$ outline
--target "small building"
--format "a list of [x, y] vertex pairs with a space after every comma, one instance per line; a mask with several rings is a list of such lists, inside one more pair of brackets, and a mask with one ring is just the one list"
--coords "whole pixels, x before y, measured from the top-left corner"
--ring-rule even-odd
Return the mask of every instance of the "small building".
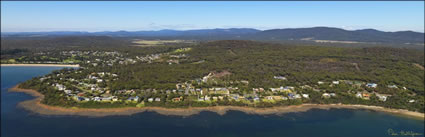
[[320, 85], [320, 84], [324, 84], [324, 82], [320, 81], [316, 82]]
[[329, 93], [323, 93], [322, 96], [324, 98], [330, 98], [331, 97]]
[[296, 99], [301, 99], [302, 98], [300, 94], [295, 94], [294, 97]]
[[148, 98], [148, 102], [153, 102], [154, 99], [152, 98]]
[[395, 85], [390, 85], [386, 86], [389, 88], [399, 88]]
[[302, 98], [303, 97], [307, 99], [309, 98], [309, 94], [302, 94]]
[[380, 101], [384, 101], [385, 102], [389, 96], [392, 96], [390, 95], [384, 94], [380, 94], [376, 93], [376, 95]]
[[211, 98], [207, 95], [204, 97], [205, 101], [209, 101], [210, 99]]
[[161, 101], [161, 99], [159, 98], [155, 98], [156, 103], [157, 102]]
[[126, 100], [129, 101], [133, 101], [137, 102], [139, 99], [139, 97], [137, 96], [135, 97], [130, 97]]
[[97, 101], [101, 101], [101, 98], [99, 97], [94, 97], [94, 99], [92, 100]]
[[274, 76], [274, 79], [285, 80], [287, 80], [287, 78], [282, 76]]
[[72, 90], [65, 90], [63, 91], [67, 94], [71, 94], [72, 92]]
[[261, 99], [257, 96], [254, 96], [253, 101], [259, 101]]
[[414, 103], [416, 101], [412, 99], [407, 102], [411, 103]]
[[112, 101], [118, 101], [118, 97], [114, 96], [112, 96]]
[[265, 99], [269, 100], [273, 100], [273, 96], [266, 96]]
[[82, 97], [77, 97], [77, 101], [83, 101], [86, 100]]
[[181, 98], [173, 98], [172, 101], [175, 102], [180, 102], [181, 100]]
[[339, 81], [333, 81], [332, 84], [337, 85], [339, 84]]
[[362, 94], [358, 92], [356, 95], [357, 98], [363, 98]]
[[369, 99], [370, 98], [370, 94], [368, 93], [362, 93], [363, 100], [364, 99]]
[[377, 84], [375, 83], [368, 83], [367, 82], [366, 87], [372, 88], [376, 88], [377, 86]]

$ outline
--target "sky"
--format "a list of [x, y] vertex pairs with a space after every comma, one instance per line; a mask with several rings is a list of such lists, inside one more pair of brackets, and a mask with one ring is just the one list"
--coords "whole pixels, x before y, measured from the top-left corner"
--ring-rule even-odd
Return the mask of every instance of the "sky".
[[194, 1], [190, 2], [165, 2], [129, 1], [123, 2], [93, 1], [89, 2], [79, 1], [35, 1], [31, 2], [27, 1], [1, 1], [1, 32], [27, 32], [50, 31], [87, 31], [91, 32], [100, 31], [116, 31], [123, 30], [130, 31], [172, 29], [179, 30], [225, 28], [254, 28], [262, 30], [284, 28], [295, 28], [316, 27], [321, 26], [341, 28], [351, 30], [372, 28], [384, 31], [402, 31], [409, 30], [413, 31], [424, 32], [424, 1], [408, 2], [373, 2], [369, 1], [357, 2], [340, 1], [338, 2], [313, 2], [309, 1], [299, 2], [278, 1], [272, 2], [249, 2], [245, 1], [233, 2]]

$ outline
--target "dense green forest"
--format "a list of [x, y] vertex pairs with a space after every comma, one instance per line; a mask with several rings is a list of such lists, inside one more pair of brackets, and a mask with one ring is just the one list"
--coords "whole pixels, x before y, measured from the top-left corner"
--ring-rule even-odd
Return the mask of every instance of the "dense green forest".
[[[120, 75], [123, 81], [118, 81], [112, 85], [127, 88], [142, 88], [145, 86], [160, 88], [171, 88], [178, 82], [182, 82], [204, 76], [213, 71], [228, 71], [233, 74], [225, 78], [228, 80], [246, 80], [250, 82], [249, 87], [275, 87], [283, 85], [299, 85], [312, 84], [318, 81], [344, 80], [344, 79], [374, 82], [383, 85], [394, 84], [404, 86], [421, 95], [424, 95], [424, 71], [412, 64], [416, 63], [424, 66], [424, 56], [422, 52], [404, 49], [382, 48], [347, 48], [304, 46], [296, 46], [262, 43], [247, 41], [218, 41], [196, 46], [186, 54], [191, 56], [178, 65], [170, 65], [163, 63], [159, 63], [146, 65], [136, 64], [125, 67], [118, 66], [110, 68], [111, 71]], [[270, 79], [276, 75], [284, 75], [289, 79], [286, 83]], [[203, 63], [195, 64], [193, 63], [204, 59]]]

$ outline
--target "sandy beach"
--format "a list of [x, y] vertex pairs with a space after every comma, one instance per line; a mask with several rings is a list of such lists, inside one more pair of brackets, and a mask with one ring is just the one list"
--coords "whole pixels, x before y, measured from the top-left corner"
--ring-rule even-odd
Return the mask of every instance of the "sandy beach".
[[9, 89], [9, 91], [14, 92], [23, 92], [32, 95], [36, 99], [24, 101], [18, 104], [18, 106], [38, 114], [47, 115], [75, 115], [82, 116], [97, 117], [117, 115], [131, 115], [137, 113], [148, 111], [152, 111], [164, 115], [184, 116], [188, 116], [198, 114], [203, 111], [209, 111], [214, 112], [220, 115], [224, 115], [227, 111], [231, 110], [240, 111], [249, 114], [269, 115], [272, 114], [281, 115], [286, 113], [295, 112], [303, 112], [307, 111], [311, 109], [325, 109], [327, 110], [332, 108], [345, 109], [365, 109], [370, 110], [390, 113], [398, 115], [406, 116], [418, 119], [424, 120], [424, 114], [419, 112], [414, 112], [406, 110], [396, 109], [391, 109], [377, 106], [357, 105], [331, 104], [304, 104], [300, 105], [266, 108], [241, 107], [235, 106], [225, 106], [203, 107], [179, 108], [146, 107], [140, 108], [135, 107], [121, 108], [103, 108], [99, 109], [83, 108], [68, 108], [46, 105], [39, 102], [45, 97], [35, 90], [29, 89], [21, 89], [17, 87], [18, 85], [14, 87]]
[[81, 67], [77, 64], [73, 65], [67, 64], [0, 64], [2, 66], [39, 66], [54, 67]]

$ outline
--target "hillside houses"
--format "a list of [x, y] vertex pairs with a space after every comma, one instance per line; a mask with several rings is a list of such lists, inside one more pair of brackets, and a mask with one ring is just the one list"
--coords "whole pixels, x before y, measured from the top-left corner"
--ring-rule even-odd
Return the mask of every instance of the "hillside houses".
[[[391, 95], [384, 94], [370, 93], [365, 90], [372, 91], [366, 88], [377, 88], [378, 84], [374, 83], [368, 83], [351, 80], [342, 80], [318, 81], [317, 84], [311, 83], [301, 86], [290, 86], [284, 83], [279, 87], [254, 87], [248, 88], [248, 84], [244, 85], [240, 84], [245, 80], [234, 80], [219, 86], [214, 85], [216, 80], [214, 72], [209, 72], [207, 76], [186, 81], [187, 82], [176, 83], [174, 87], [167, 89], [156, 89], [152, 88], [142, 89], [126, 89], [112, 90], [106, 85], [112, 80], [116, 79], [119, 75], [109, 72], [99, 71], [101, 72], [91, 72], [81, 79], [75, 78], [66, 78], [64, 73], [54, 74], [57, 77], [52, 85], [59, 91], [79, 102], [89, 101], [100, 102], [106, 102], [125, 101], [141, 103], [161, 103], [166, 102], [175, 103], [183, 101], [199, 101], [204, 103], [208, 103], [227, 100], [230, 101], [236, 101], [246, 103], [258, 103], [264, 101], [269, 101], [273, 103], [281, 101], [302, 100], [302, 102], [308, 102], [313, 100], [317, 97], [321, 97], [321, 99], [338, 98], [338, 95], [344, 95], [349, 94], [353, 97], [364, 99], [370, 99], [371, 95], [375, 94], [377, 99], [384, 102], [388, 100]], [[344, 92], [338, 91], [334, 91], [334, 89], [343, 86], [350, 89]], [[273, 79], [285, 80], [284, 76], [274, 76]], [[399, 88], [395, 85], [389, 85], [383, 88]], [[51, 78], [47, 76], [39, 80], [41, 81], [49, 80]], [[75, 83], [70, 87], [65, 87], [70, 83]], [[79, 70], [74, 73], [80, 73], [85, 70]], [[242, 88], [234, 87], [235, 85], [242, 86]], [[333, 87], [327, 85], [338, 85]]]

